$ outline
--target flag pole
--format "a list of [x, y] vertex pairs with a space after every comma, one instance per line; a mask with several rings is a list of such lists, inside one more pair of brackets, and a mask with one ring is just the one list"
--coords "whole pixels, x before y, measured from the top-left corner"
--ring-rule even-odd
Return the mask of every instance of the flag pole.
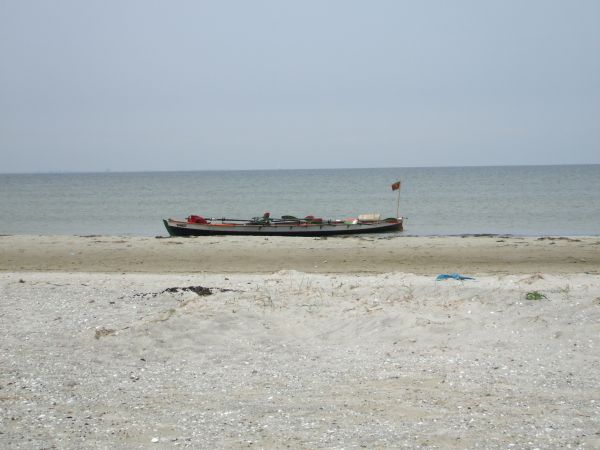
[[398, 219], [399, 213], [400, 194], [401, 182], [402, 181], [395, 181], [391, 186], [392, 190], [394, 191], [398, 190], [397, 204], [396, 219]]
[[399, 218], [399, 211], [400, 195], [400, 186], [398, 189], [397, 205], [397, 209], [396, 218]]

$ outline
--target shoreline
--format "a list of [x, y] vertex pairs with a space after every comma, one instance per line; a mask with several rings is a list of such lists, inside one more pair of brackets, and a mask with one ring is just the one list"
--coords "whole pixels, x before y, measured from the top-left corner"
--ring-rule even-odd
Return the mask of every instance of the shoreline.
[[571, 237], [563, 236], [521, 237], [488, 234], [473, 236], [407, 236], [367, 235], [336, 237], [240, 237], [236, 236], [179, 238], [171, 237], [155, 237], [32, 235], [0, 236], [0, 272], [27, 271], [122, 273], [271, 273], [283, 270], [293, 270], [309, 273], [379, 273], [398, 272], [428, 275], [457, 272], [467, 274], [585, 273], [598, 274], [600, 270], [600, 237], [590, 236]]

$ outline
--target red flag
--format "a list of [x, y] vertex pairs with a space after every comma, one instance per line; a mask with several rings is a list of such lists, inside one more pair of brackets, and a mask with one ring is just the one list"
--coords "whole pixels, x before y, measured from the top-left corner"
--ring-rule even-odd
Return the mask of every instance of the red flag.
[[401, 183], [402, 182], [398, 181], [394, 183], [391, 186], [391, 187], [393, 191], [398, 190], [400, 189]]

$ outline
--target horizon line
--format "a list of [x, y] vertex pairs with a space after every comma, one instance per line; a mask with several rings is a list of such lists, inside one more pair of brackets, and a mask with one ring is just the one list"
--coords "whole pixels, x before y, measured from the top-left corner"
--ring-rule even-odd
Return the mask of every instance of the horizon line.
[[481, 165], [477, 164], [473, 165], [425, 166], [389, 166], [367, 167], [334, 167], [312, 168], [265, 168], [243, 169], [182, 169], [162, 170], [158, 169], [144, 170], [114, 170], [110, 169], [100, 170], [76, 170], [62, 171], [58, 170], [52, 171], [18, 172], [0, 172], [0, 175], [46, 175], [69, 174], [121, 174], [152, 173], [179, 173], [202, 172], [241, 172], [262, 171], [266, 172], [287, 171], [315, 171], [338, 170], [362, 170], [385, 169], [428, 169], [461, 168], [478, 168], [501, 167], [546, 167], [569, 166], [599, 166], [600, 163], [568, 163], [564, 164], [503, 164]]

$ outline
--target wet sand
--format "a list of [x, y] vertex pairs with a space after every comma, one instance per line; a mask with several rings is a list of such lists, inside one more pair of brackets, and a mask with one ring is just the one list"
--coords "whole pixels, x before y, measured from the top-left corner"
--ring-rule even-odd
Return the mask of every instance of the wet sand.
[[567, 238], [563, 237], [528, 238], [488, 236], [476, 237], [393, 237], [375, 236], [315, 238], [273, 237], [219, 237], [167, 238], [103, 236], [80, 237], [64, 236], [0, 236], [0, 271], [55, 271], [149, 273], [267, 273], [285, 269], [312, 273], [374, 273], [397, 272], [428, 274], [451, 272], [480, 273], [573, 273], [588, 272], [597, 273], [600, 269], [600, 237]]

